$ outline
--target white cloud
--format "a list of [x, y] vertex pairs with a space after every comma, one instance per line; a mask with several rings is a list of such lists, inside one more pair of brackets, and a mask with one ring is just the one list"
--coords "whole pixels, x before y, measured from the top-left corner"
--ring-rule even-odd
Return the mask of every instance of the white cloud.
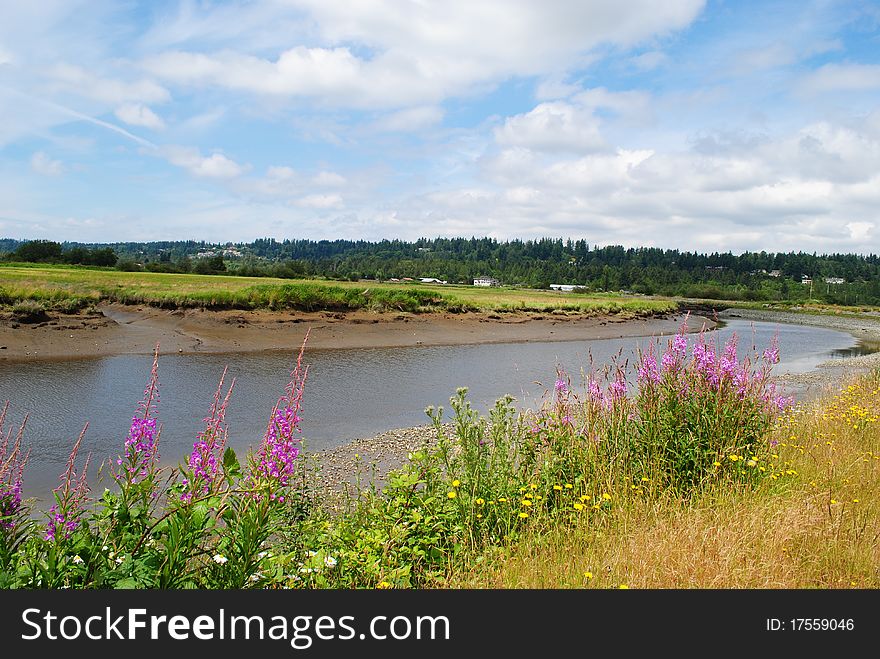
[[31, 169], [36, 173], [47, 176], [57, 176], [64, 173], [64, 167], [61, 161], [51, 159], [45, 152], [39, 151], [33, 154], [30, 161]]
[[399, 110], [381, 117], [372, 124], [371, 129], [381, 132], [411, 132], [431, 127], [441, 122], [444, 115], [443, 109], [435, 106], [424, 106]]
[[170, 100], [170, 94], [166, 89], [152, 80], [144, 79], [129, 82], [99, 76], [79, 66], [60, 62], [48, 71], [49, 78], [55, 87], [84, 97], [112, 105], [120, 105], [133, 102], [152, 103], [162, 103]]
[[116, 109], [114, 113], [120, 120], [130, 125], [141, 126], [155, 130], [161, 130], [165, 128], [164, 121], [149, 108], [140, 104], [131, 103], [120, 106]]
[[503, 146], [522, 147], [538, 151], [563, 151], [586, 152], [606, 150], [608, 146], [600, 134], [599, 121], [594, 115], [591, 109], [581, 107], [565, 102], [548, 102], [539, 105], [527, 113], [508, 118], [503, 126], [495, 130], [495, 139]]
[[608, 150], [610, 146], [600, 132], [601, 122], [595, 111], [599, 109], [610, 110], [627, 117], [639, 117], [647, 113], [648, 96], [638, 92], [610, 92], [602, 87], [583, 91], [570, 100], [541, 103], [529, 112], [508, 118], [503, 125], [495, 130], [495, 140], [504, 147], [520, 147], [543, 152], [566, 152], [587, 153]]
[[818, 94], [841, 91], [859, 91], [876, 89], [880, 88], [880, 65], [870, 64], [842, 64], [830, 63], [805, 76], [798, 85], [800, 91], [809, 94]]
[[651, 71], [665, 64], [668, 60], [668, 56], [664, 53], [660, 51], [648, 51], [632, 58], [629, 61], [634, 68], [640, 71]]
[[321, 171], [311, 179], [311, 184], [322, 187], [341, 187], [347, 184], [347, 179], [338, 173], [329, 171]]
[[540, 101], [555, 100], [567, 98], [582, 90], [581, 85], [573, 83], [566, 82], [562, 76], [557, 75], [553, 75], [541, 81], [536, 88], [535, 94], [535, 98]]
[[876, 226], [874, 222], [850, 222], [845, 225], [850, 234], [850, 238], [855, 241], [862, 242], [868, 241], [871, 233]]
[[658, 4], [652, 0], [570, 0], [554, 3], [536, 3], [529, 0], [492, 0], [480, 3], [464, 0], [417, 4], [400, 0], [383, 0], [343, 4], [301, 0], [292, 5], [307, 13], [313, 22], [313, 31], [298, 38], [314, 43], [316, 34], [321, 45], [287, 47], [275, 58], [221, 48], [210, 54], [185, 50], [170, 51], [143, 59], [142, 66], [154, 76], [182, 85], [209, 86], [283, 97], [311, 97], [332, 105], [367, 108], [388, 108], [431, 105], [451, 96], [469, 93], [481, 86], [496, 84], [511, 77], [551, 74], [566, 68], [602, 44], [627, 45], [689, 25], [702, 9], [704, 0], [676, 0]]
[[221, 179], [231, 179], [242, 175], [247, 169], [220, 153], [214, 153], [209, 156], [203, 156], [197, 148], [169, 145], [160, 147], [159, 153], [167, 159], [173, 165], [184, 168], [197, 177]]

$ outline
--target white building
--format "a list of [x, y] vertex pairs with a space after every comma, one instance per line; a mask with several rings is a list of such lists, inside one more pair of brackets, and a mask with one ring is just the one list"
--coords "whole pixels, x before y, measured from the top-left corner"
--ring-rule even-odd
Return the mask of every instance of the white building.
[[474, 286], [493, 287], [501, 285], [498, 280], [491, 277], [479, 277], [474, 279], [473, 284]]
[[832, 277], [825, 277], [824, 280], [826, 284], [840, 285], [846, 283], [846, 280], [844, 278]]
[[441, 280], [434, 278], [422, 278], [419, 280], [423, 283], [429, 283], [446, 284], [447, 282], [448, 281]]
[[572, 292], [576, 290], [583, 289], [586, 287], [584, 286], [577, 285], [559, 284], [550, 284], [550, 289], [557, 290], [563, 292]]

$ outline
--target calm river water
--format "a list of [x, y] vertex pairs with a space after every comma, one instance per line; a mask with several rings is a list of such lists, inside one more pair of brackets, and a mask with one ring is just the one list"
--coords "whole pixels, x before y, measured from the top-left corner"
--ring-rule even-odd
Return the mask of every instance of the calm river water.
[[[633, 363], [636, 347], [647, 348], [651, 338], [625, 338], [584, 341], [377, 349], [307, 350], [305, 360], [311, 366], [304, 401], [303, 435], [310, 450], [320, 450], [390, 429], [427, 423], [424, 407], [447, 404], [457, 387], [468, 386], [473, 404], [483, 411], [504, 394], [513, 394], [521, 407], [537, 407], [544, 392], [554, 384], [557, 365], [570, 374], [574, 386], [580, 385], [593, 364], [596, 373], [616, 356]], [[23, 441], [32, 454], [25, 476], [25, 495], [45, 499], [57, 482], [73, 443], [86, 421], [90, 422], [80, 455], [92, 452], [94, 464], [120, 453], [134, 409], [141, 397], [151, 364], [151, 357], [141, 355], [0, 365], [0, 401], [11, 401], [7, 427], [16, 426], [26, 411], [31, 414]], [[228, 412], [229, 443], [240, 455], [260, 441], [271, 409], [284, 388], [296, 356], [288, 351], [232, 354], [159, 355], [160, 401], [159, 416], [162, 427], [160, 446], [163, 462], [177, 464], [191, 450], [193, 439], [201, 429], [219, 378], [225, 365], [236, 382]], [[815, 327], [730, 320], [711, 339], [724, 343], [734, 331], [739, 335], [740, 355], [746, 355], [754, 344], [761, 351], [778, 332], [781, 359], [775, 373], [808, 371], [827, 359], [860, 351], [856, 339], [847, 333]]]

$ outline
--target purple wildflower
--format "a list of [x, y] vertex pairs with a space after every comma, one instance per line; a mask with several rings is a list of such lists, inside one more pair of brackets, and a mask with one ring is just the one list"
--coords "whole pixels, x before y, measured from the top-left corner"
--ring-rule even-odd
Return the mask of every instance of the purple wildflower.
[[779, 412], [783, 412], [794, 404], [794, 397], [786, 397], [780, 395], [775, 399], [775, 404]]
[[234, 379], [223, 398], [222, 389], [228, 368], [224, 368], [213, 401], [209, 416], [204, 419], [206, 425], [204, 430], [198, 434], [191, 453], [186, 460], [190, 471], [187, 478], [184, 478], [183, 483], [189, 490], [181, 495], [182, 501], [191, 501], [194, 493], [201, 497], [207, 495], [218, 481], [220, 459], [226, 442], [227, 433], [224, 421], [227, 407], [235, 383]]
[[763, 358], [768, 364], [775, 365], [780, 361], [778, 342], [778, 334], [775, 334], [771, 339], [770, 345], [763, 353]]
[[596, 403], [601, 403], [604, 397], [602, 390], [599, 384], [595, 379], [591, 378], [588, 384], [588, 391], [589, 397], [591, 402]]
[[568, 392], [568, 387], [566, 381], [560, 377], [555, 381], [555, 388], [556, 394], [560, 397], [564, 395]]
[[627, 387], [626, 382], [619, 372], [614, 381], [608, 386], [608, 396], [612, 404], [625, 398], [627, 393]]
[[706, 343], [701, 333], [699, 340], [693, 348], [693, 358], [697, 371], [709, 380], [715, 374], [716, 368], [716, 357], [714, 349]]
[[21, 454], [21, 440], [27, 420], [25, 416], [14, 441], [10, 447], [11, 431], [4, 436], [3, 428], [8, 408], [8, 401], [0, 413], [0, 531], [14, 528], [17, 515], [21, 512], [22, 504], [22, 490], [23, 470], [29, 456]]
[[56, 503], [49, 509], [49, 518], [44, 539], [48, 541], [62, 540], [69, 538], [79, 525], [84, 511], [83, 504], [89, 492], [89, 488], [86, 479], [89, 464], [91, 456], [88, 456], [81, 473], [77, 476], [74, 467], [76, 458], [84, 436], [88, 427], [87, 422], [72, 449], [68, 459], [66, 470], [61, 476], [62, 484], [53, 490]]
[[750, 382], [750, 373], [747, 364], [743, 364], [737, 371], [733, 379], [733, 385], [736, 389], [737, 396], [742, 400], [746, 397]]
[[672, 344], [672, 348], [673, 352], [677, 358], [684, 358], [687, 350], [687, 339], [683, 333], [679, 333], [675, 335]]
[[661, 380], [661, 376], [656, 357], [653, 352], [653, 345], [649, 352], [643, 356], [638, 369], [638, 380], [650, 386], [655, 384], [659, 384]]
[[[272, 490], [284, 488], [288, 486], [295, 469], [295, 462], [299, 454], [299, 438], [294, 435], [300, 431], [299, 425], [301, 420], [299, 414], [309, 367], [303, 367], [302, 360], [309, 332], [307, 332], [300, 350], [295, 368], [283, 395], [275, 406], [263, 439], [257, 452], [255, 462], [252, 466], [251, 476], [254, 481], [268, 481]], [[269, 498], [283, 502], [283, 498], [272, 493]]]
[[721, 376], [724, 379], [733, 380], [736, 374], [736, 370], [738, 365], [737, 352], [738, 336], [734, 333], [727, 342], [719, 363]]
[[124, 445], [124, 456], [116, 460], [117, 465], [123, 467], [124, 472], [116, 477], [130, 484], [135, 484], [147, 478], [159, 459], [158, 446], [159, 427], [154, 416], [159, 402], [158, 381], [158, 347], [155, 352], [150, 377], [144, 391], [144, 395], [132, 420]]
[[672, 372], [677, 371], [687, 352], [687, 340], [682, 329], [669, 343], [666, 351], [665, 351], [661, 361], [664, 372]]

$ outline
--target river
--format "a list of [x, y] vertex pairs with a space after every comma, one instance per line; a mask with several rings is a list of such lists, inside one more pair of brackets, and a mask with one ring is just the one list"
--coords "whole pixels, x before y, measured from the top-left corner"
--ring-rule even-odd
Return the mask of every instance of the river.
[[[585, 341], [514, 343], [432, 347], [306, 350], [305, 361], [310, 367], [304, 402], [302, 429], [307, 448], [318, 451], [390, 429], [426, 424], [425, 406], [445, 405], [458, 386], [468, 386], [474, 406], [483, 411], [505, 393], [513, 395], [521, 407], [535, 407], [556, 378], [557, 365], [570, 375], [573, 386], [578, 387], [592, 368], [597, 372], [614, 360], [633, 363], [636, 348], [647, 348], [651, 338], [622, 338]], [[150, 357], [139, 355], [89, 359], [0, 364], [0, 401], [10, 400], [7, 427], [16, 426], [27, 411], [30, 415], [23, 443], [31, 452], [24, 483], [24, 494], [45, 500], [63, 470], [72, 444], [87, 421], [89, 425], [80, 454], [92, 453], [94, 465], [119, 454], [135, 408], [142, 395], [152, 361]], [[296, 354], [275, 351], [228, 354], [179, 354], [159, 355], [160, 402], [158, 416], [162, 425], [160, 450], [163, 463], [176, 465], [189, 451], [206, 415], [219, 377], [226, 365], [236, 381], [228, 412], [229, 443], [240, 455], [260, 441], [271, 409], [284, 388]], [[781, 357], [774, 373], [806, 372], [828, 359], [857, 353], [863, 349], [851, 334], [825, 328], [730, 319], [721, 329], [710, 333], [711, 341], [725, 342], [734, 331], [739, 337], [739, 356], [745, 356], [754, 344], [760, 352], [777, 333]]]

